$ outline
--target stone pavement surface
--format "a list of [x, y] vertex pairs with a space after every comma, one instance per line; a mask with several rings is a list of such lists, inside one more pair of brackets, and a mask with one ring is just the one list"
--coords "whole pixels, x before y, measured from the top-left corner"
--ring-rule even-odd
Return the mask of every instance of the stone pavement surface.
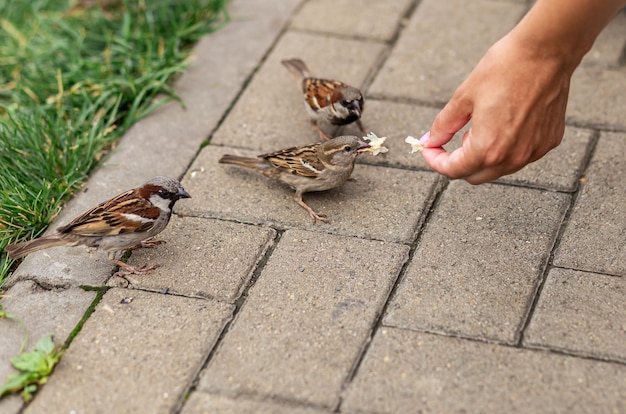
[[[77, 331], [55, 372], [27, 406], [16, 395], [0, 400], [1, 413], [247, 413], [564, 412], [626, 413], [626, 109], [624, 52], [626, 44], [626, 14], [620, 14], [606, 29], [573, 78], [564, 143], [545, 157], [515, 174], [478, 187], [446, 179], [428, 169], [418, 154], [410, 154], [403, 137], [425, 133], [437, 112], [493, 41], [508, 31], [527, 12], [529, 2], [510, 0], [387, 0], [313, 0], [233, 0], [229, 25], [198, 43], [191, 68], [175, 85], [187, 108], [171, 102], [135, 126], [53, 224], [51, 231], [88, 207], [159, 174], [178, 176], [193, 198], [181, 201], [159, 247], [132, 252], [131, 264], [161, 263], [153, 273], [125, 279], [110, 278], [115, 269], [102, 255], [75, 248], [55, 248], [28, 256], [7, 284], [1, 304], [25, 323], [32, 343], [50, 332], [59, 345]], [[216, 163], [223, 153], [254, 154], [315, 141], [294, 80], [278, 62], [294, 55], [304, 59], [316, 75], [340, 79], [363, 88], [366, 96], [364, 126], [387, 138], [388, 155], [361, 157], [351, 181], [338, 190], [304, 196], [308, 204], [332, 218], [329, 224], [314, 224], [292, 199], [293, 191], [249, 171]], [[24, 333], [13, 320], [1, 320], [0, 331], [0, 381], [13, 372], [8, 360], [19, 352]]]

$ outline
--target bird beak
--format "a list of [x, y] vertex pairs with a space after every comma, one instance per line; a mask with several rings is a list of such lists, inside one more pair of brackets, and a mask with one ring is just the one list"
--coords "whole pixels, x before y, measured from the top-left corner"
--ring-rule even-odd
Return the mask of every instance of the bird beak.
[[360, 118], [361, 114], [361, 108], [359, 103], [360, 102], [355, 100], [355, 101], [352, 102], [352, 111], [358, 115]]
[[370, 146], [367, 142], [360, 140], [357, 149], [357, 153], [360, 154], [369, 151], [371, 147]]
[[178, 192], [179, 199], [180, 198], [191, 198], [191, 197], [185, 190], [181, 188]]

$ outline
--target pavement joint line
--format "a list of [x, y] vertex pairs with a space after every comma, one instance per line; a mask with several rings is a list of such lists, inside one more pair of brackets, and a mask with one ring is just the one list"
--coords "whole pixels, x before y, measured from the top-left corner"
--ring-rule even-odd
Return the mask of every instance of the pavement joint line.
[[[189, 217], [202, 219], [222, 221], [231, 223], [248, 225], [256, 227], [269, 228], [274, 230], [277, 232], [284, 232], [288, 230], [299, 230], [343, 237], [364, 240], [410, 246], [413, 242], [399, 241], [392, 241], [365, 236], [360, 236], [355, 234], [349, 235], [339, 232], [319, 230], [321, 225], [317, 225], [313, 227], [306, 227], [292, 226], [288, 225], [284, 226], [280, 223], [268, 222], [260, 222], [246, 221], [230, 217], [210, 216], [192, 213], [190, 214], [185, 214], [184, 217]], [[303, 218], [303, 222], [310, 219], [306, 218]]]
[[422, 0], [414, 0], [407, 8], [405, 12], [398, 21], [394, 33], [389, 40], [380, 42], [386, 45], [382, 50], [376, 61], [372, 65], [366, 76], [362, 86], [363, 92], [366, 98], [371, 99], [367, 92], [382, 68], [385, 64], [392, 52], [393, 47], [395, 46], [402, 32], [406, 27], [408, 22]]
[[244, 289], [241, 292], [239, 296], [233, 303], [228, 303], [234, 306], [230, 320], [225, 323], [218, 337], [209, 351], [198, 367], [195, 374], [190, 381], [189, 384], [182, 393], [172, 411], [174, 413], [180, 413], [183, 409], [186, 403], [186, 396], [190, 395], [194, 392], [197, 392], [197, 388], [201, 374], [206, 368], [221, 346], [232, 325], [235, 323], [238, 315], [245, 304], [249, 291], [255, 284], [279, 243], [285, 231], [280, 231], [275, 229], [276, 233], [274, 239], [270, 241], [268, 246], [263, 255], [257, 262], [250, 278]]
[[[243, 399], [256, 402], [269, 403], [273, 403], [280, 405], [288, 406], [292, 408], [308, 408], [320, 410], [329, 410], [331, 407], [316, 404], [309, 402], [286, 397], [278, 395], [268, 395], [252, 392], [235, 392], [223, 389], [208, 389], [210, 390], [196, 391], [204, 394], [211, 395], [222, 396], [234, 400]], [[329, 411], [328, 412], [338, 413], [341, 411]]]
[[578, 178], [578, 183], [574, 192], [571, 193], [570, 204], [567, 208], [558, 230], [555, 243], [550, 252], [548, 263], [552, 266], [555, 252], [559, 247], [565, 232], [569, 225], [573, 211], [582, 191], [584, 184], [581, 185], [580, 179], [586, 177], [588, 169], [595, 153], [600, 138], [601, 132], [597, 130], [592, 130], [592, 132], [586, 156], [583, 160], [580, 170], [580, 174]]
[[[212, 130], [208, 134], [203, 142], [199, 146], [195, 154], [190, 159], [183, 173], [179, 179], [180, 180], [188, 173], [191, 167], [203, 149], [207, 146], [212, 145], [212, 138], [228, 117], [258, 72], [275, 48], [277, 44], [283, 36], [288, 30], [291, 21], [296, 13], [294, 13], [285, 24], [268, 48], [265, 53], [243, 81], [239, 90], [235, 95], [230, 104], [224, 111]], [[305, 2], [302, 2], [298, 7], [299, 10], [303, 6]]]
[[566, 118], [565, 125], [583, 129], [592, 130], [598, 132], [611, 132], [622, 133], [626, 132], [626, 128], [622, 128], [604, 124], [598, 123], [579, 121], [570, 118]]
[[611, 364], [617, 364], [626, 366], [626, 359], [615, 359], [596, 356], [580, 352], [576, 352], [550, 345], [545, 347], [541, 347], [536, 345], [527, 345], [521, 346], [517, 344], [508, 343], [483, 337], [477, 337], [465, 335], [449, 331], [428, 329], [417, 329], [391, 325], [382, 325], [382, 328], [386, 328], [411, 332], [428, 334], [437, 336], [457, 339], [466, 341], [499, 346], [508, 348], [570, 357], [578, 359]]
[[63, 346], [64, 349], [68, 349], [76, 336], [79, 334], [87, 320], [89, 319], [104, 296], [109, 289], [108, 287], [102, 287], [98, 289], [90, 289], [92, 290], [96, 290], [97, 292], [92, 302], [86, 310], [80, 320], [68, 336]]
[[6, 292], [16, 284], [20, 282], [27, 281], [33, 282], [37, 287], [44, 291], [62, 291], [70, 289], [75, 286], [69, 282], [62, 284], [55, 284], [47, 283], [34, 276], [25, 276], [15, 281], [11, 285], [5, 284], [2, 289], [2, 292]]
[[448, 103], [443, 101], [425, 100], [389, 95], [382, 93], [370, 93], [372, 94], [366, 92], [365, 96], [369, 102], [369, 100], [374, 100], [394, 103], [410, 105], [437, 109], [441, 109]]
[[412, 262], [422, 236], [438, 206], [442, 197], [450, 182], [448, 179], [441, 179], [435, 186], [435, 194], [431, 202], [425, 209], [426, 213], [418, 225], [415, 231], [413, 240], [409, 245], [409, 250], [407, 259], [400, 270], [385, 299], [384, 303], [371, 328], [366, 340], [363, 344], [358, 357], [355, 360], [340, 388], [338, 400], [333, 412], [341, 412], [341, 407], [343, 400], [343, 394], [354, 379], [371, 345], [373, 339], [381, 327], [385, 327], [383, 320], [391, 300], [395, 295], [399, 286], [406, 276], [406, 272], [409, 266]]
[[[555, 233], [547, 256], [543, 265], [543, 269], [540, 274], [535, 283], [533, 294], [531, 296], [521, 323], [514, 335], [517, 339], [517, 345], [521, 348], [523, 345], [525, 333], [531, 321], [542, 293], [549, 273], [552, 267], [551, 263], [552, 263], [555, 250], [564, 228], [564, 224], [566, 220], [566, 216], [574, 209], [574, 198], [573, 194], [570, 198], [570, 204], [564, 212], [562, 212], [559, 227]], [[579, 185], [574, 193], [576, 194], [580, 192], [580, 187]]]
[[[514, 334], [517, 346], [523, 348], [524, 335], [532, 319], [538, 302], [544, 287], [547, 276], [552, 267], [553, 258], [556, 250], [567, 225], [570, 215], [574, 208], [576, 200], [581, 192], [581, 186], [577, 185], [575, 190], [572, 192], [549, 190], [543, 190], [559, 193], [569, 194], [570, 204], [562, 214], [559, 226], [553, 241], [539, 277], [535, 283], [534, 291], [528, 304], [521, 324]], [[600, 135], [597, 131], [593, 131], [588, 148], [587, 147], [586, 156], [582, 163], [581, 176], [583, 176], [588, 167]], [[514, 183], [507, 183], [508, 186], [519, 186]], [[503, 183], [493, 182], [497, 185], [506, 185]], [[520, 186], [519, 187], [532, 188], [535, 186]]]
[[605, 276], [609, 277], [618, 278], [624, 278], [624, 275], [623, 275], [608, 273], [596, 270], [592, 270], [584, 269], [569, 267], [552, 265], [550, 269], [559, 269], [568, 270], [589, 274], [591, 278], [592, 277], [597, 277], [597, 275]]
[[387, 41], [364, 36], [356, 35], [348, 35], [337, 33], [333, 33], [325, 32], [313, 29], [298, 28], [290, 27], [288, 25], [288, 31], [295, 33], [298, 33], [316, 36], [320, 36], [339, 39], [342, 40], [349, 40], [386, 45], [390, 44], [390, 41]]

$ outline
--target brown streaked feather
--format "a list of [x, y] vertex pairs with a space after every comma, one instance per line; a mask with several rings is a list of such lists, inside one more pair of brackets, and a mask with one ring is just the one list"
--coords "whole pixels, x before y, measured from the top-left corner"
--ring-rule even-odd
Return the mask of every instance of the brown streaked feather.
[[303, 91], [304, 97], [308, 104], [312, 108], [317, 110], [328, 106], [331, 102], [331, 97], [336, 90], [348, 87], [345, 83], [338, 81], [314, 78], [307, 78], [303, 80]]
[[[265, 159], [274, 167], [282, 170], [291, 174], [306, 177], [316, 178], [319, 174], [325, 168], [323, 163], [319, 159], [317, 155], [319, 144], [309, 145], [311, 146], [299, 147], [294, 147], [259, 156]], [[310, 166], [309, 168], [306, 164]]]
[[10, 259], [17, 259], [34, 252], [56, 246], [68, 245], [73, 246], [77, 245], [77, 240], [67, 239], [64, 236], [59, 234], [52, 234], [54, 235], [45, 236], [32, 240], [4, 247]]
[[[159, 208], [153, 205], [147, 200], [139, 196], [136, 189], [133, 189], [121, 194], [114, 198], [102, 203], [79, 216], [67, 225], [59, 228], [58, 231], [65, 234], [69, 233], [77, 235], [93, 237], [112, 236], [124, 233], [128, 233], [145, 231], [149, 229], [154, 225], [154, 220], [159, 217], [160, 212]], [[153, 219], [149, 222], [138, 220], [134, 220], [124, 215], [134, 214], [147, 219]]]

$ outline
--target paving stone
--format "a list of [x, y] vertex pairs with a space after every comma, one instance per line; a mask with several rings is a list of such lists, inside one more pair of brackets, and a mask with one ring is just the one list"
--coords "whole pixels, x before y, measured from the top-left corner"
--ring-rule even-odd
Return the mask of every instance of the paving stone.
[[617, 14], [611, 22], [600, 34], [597, 38], [592, 48], [582, 60], [581, 65], [586, 66], [599, 66], [607, 68], [615, 68], [619, 66], [621, 56], [626, 45], [626, 13], [622, 12]]
[[[0, 319], [0, 384], [3, 384], [9, 375], [18, 372], [10, 365], [10, 359], [18, 355], [25, 338], [25, 332], [16, 320], [21, 320], [28, 333], [28, 341], [25, 348], [27, 352], [31, 351], [35, 343], [50, 333], [56, 345], [62, 345], [79, 322], [88, 308], [94, 300], [96, 293], [92, 291], [88, 292], [78, 288], [73, 288], [65, 290], [45, 290], [32, 281], [22, 281], [13, 285], [9, 290], [4, 292], [0, 303], [5, 311], [13, 315], [15, 319]], [[17, 412], [21, 406], [20, 398], [3, 398], [0, 402], [0, 412], [5, 413]]]
[[[23, 403], [21, 399], [18, 395], [10, 395], [3, 397], [0, 401], [0, 411], [4, 414], [18, 414], [23, 407]], [[4, 381], [4, 377], [2, 380]]]
[[417, 8], [385, 63], [369, 89], [368, 93], [377, 97], [403, 98], [436, 103], [446, 102], [458, 86], [467, 76], [489, 47], [510, 30], [523, 15], [525, 8], [524, 4], [515, 4], [482, 0], [468, 2], [461, 0], [451, 0], [443, 2], [436, 0], [422, 0]]
[[294, 17], [291, 23], [291, 28], [327, 33], [342, 36], [356, 37], [374, 39], [382, 41], [390, 41], [395, 34], [398, 26], [401, 24], [401, 20], [411, 6], [412, 0], [394, 0], [382, 2], [375, 0], [361, 0], [358, 5], [358, 12], [355, 12], [355, 4], [350, 0], [315, 0], [306, 2]]
[[510, 343], [517, 343], [520, 329], [535, 292], [538, 279], [542, 274], [570, 197], [564, 194], [514, 187], [487, 184], [476, 187], [456, 180], [445, 191], [422, 236], [415, 254], [388, 308], [384, 324], [411, 329], [423, 329]]
[[47, 413], [53, 406], [56, 412], [101, 413], [133, 413], [142, 412], [159, 413], [170, 412], [194, 377], [207, 354], [214, 345], [226, 322], [231, 318], [233, 306], [212, 301], [124, 289], [111, 289], [106, 294], [62, 358], [53, 375], [34, 401], [26, 409], [25, 413]]
[[626, 129], [626, 119], [623, 115], [623, 109], [626, 105], [626, 95], [622, 93], [626, 85], [626, 68], [622, 67], [618, 69], [606, 69], [595, 66], [579, 66], [572, 78], [570, 93], [566, 114], [566, 121], [570, 124], [584, 125], [602, 129]]
[[626, 408], [626, 390], [623, 385], [626, 374], [626, 365], [611, 363], [605, 363], [544, 352], [527, 350], [390, 328], [383, 328], [377, 333], [355, 377], [344, 396], [341, 412], [395, 413], [422, 412], [541, 413], [571, 413], [624, 412]]
[[258, 401], [250, 399], [240, 398], [230, 398], [225, 396], [200, 392], [194, 392], [191, 396], [183, 409], [182, 414], [217, 414], [240, 413], [273, 414], [316, 414], [331, 413], [332, 411], [315, 408], [287, 404], [270, 401]]
[[[288, 58], [301, 57], [307, 64], [313, 76], [340, 80], [356, 87], [361, 87], [375, 63], [380, 57], [386, 46], [378, 42], [357, 40], [318, 34], [300, 33], [291, 31], [284, 34], [252, 80], [238, 101], [211, 140], [215, 144], [249, 148], [265, 152], [319, 141], [319, 134], [311, 128], [310, 119], [305, 110], [301, 87], [280, 61]], [[333, 131], [332, 126], [323, 126], [329, 133]], [[366, 103], [364, 114], [368, 112]]]
[[514, 174], [502, 177], [496, 181], [500, 182], [526, 185], [550, 190], [572, 192], [577, 189], [593, 140], [593, 135], [592, 131], [570, 127], [566, 127], [564, 136], [560, 145], [538, 161], [530, 164]]
[[[331, 222], [314, 224], [306, 211], [293, 200], [294, 191], [287, 186], [265, 177], [255, 171], [235, 166], [218, 164], [218, 159], [225, 153], [254, 156], [259, 153], [250, 151], [210, 146], [204, 148], [183, 180], [183, 186], [194, 196], [176, 210], [184, 215], [221, 218], [249, 223], [262, 224], [283, 228], [295, 227], [390, 241], [409, 242], [414, 238], [425, 211], [432, 201], [439, 179], [437, 174], [363, 165], [356, 165], [352, 176], [355, 181], [349, 181], [338, 189], [322, 192], [304, 194], [304, 201], [317, 211], [327, 214]], [[212, 185], [214, 181], [221, 184]]]
[[198, 390], [212, 392], [232, 392], [274, 397], [329, 408], [336, 406], [342, 385], [368, 339], [372, 325], [379, 314], [399, 272], [408, 256], [408, 247], [391, 243], [335, 236], [311, 232], [288, 230], [283, 236], [249, 295], [235, 322], [201, 377]]
[[166, 290], [171, 293], [211, 298], [232, 302], [236, 300], [251, 277], [257, 263], [262, 257], [277, 233], [273, 230], [241, 224], [190, 217], [180, 218], [175, 216], [163, 235], [168, 242], [153, 249], [141, 249], [134, 251], [128, 263], [135, 266], [147, 264], [163, 263], [160, 267], [145, 275], [131, 275], [128, 279], [134, 288], [153, 290], [158, 292]]
[[626, 203], [626, 160], [623, 156], [626, 152], [626, 134], [604, 133], [600, 137], [594, 154], [586, 173], [586, 180], [579, 197], [576, 202], [555, 255], [554, 265], [595, 272], [626, 276], [626, 243], [624, 237], [626, 233], [626, 222], [624, 218], [624, 207]]
[[626, 294], [626, 279], [622, 278], [565, 269], [554, 268], [550, 271], [528, 327], [524, 335], [524, 345], [552, 349], [559, 349], [599, 358], [610, 359], [626, 362], [626, 305], [624, 301]]

